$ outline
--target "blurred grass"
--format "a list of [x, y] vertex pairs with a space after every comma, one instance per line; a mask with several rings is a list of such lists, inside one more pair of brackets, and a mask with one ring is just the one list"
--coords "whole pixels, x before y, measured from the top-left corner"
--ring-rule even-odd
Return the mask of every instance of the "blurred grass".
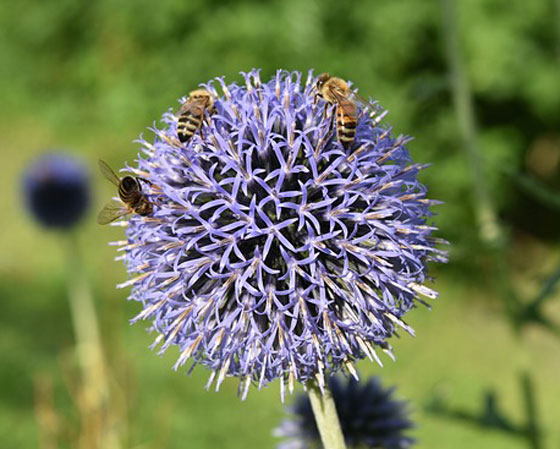
[[[67, 148], [83, 156], [92, 168], [96, 196], [94, 208], [81, 227], [80, 241], [85, 253], [110, 365], [126, 398], [129, 425], [126, 448], [274, 447], [270, 432], [283, 415], [277, 383], [260, 392], [252, 391], [246, 403], [238, 400], [236, 380], [228, 380], [218, 394], [203, 389], [208, 373], [198, 367], [190, 378], [170, 370], [177, 354], [172, 349], [161, 359], [147, 349], [152, 340], [141, 323], [129, 328], [127, 321], [138, 312], [138, 305], [124, 301], [127, 293], [113, 287], [127, 277], [123, 265], [112, 260], [116, 252], [104, 243], [122, 238], [122, 229], [96, 226], [93, 216], [114, 189], [95, 172], [98, 157], [117, 167], [134, 159], [139, 147], [133, 141], [182, 95], [201, 82], [219, 75], [239, 81], [238, 71], [262, 66], [265, 80], [278, 68], [327, 71], [352, 79], [363, 95], [376, 97], [390, 112], [388, 119], [395, 131], [416, 136], [409, 148], [415, 160], [433, 164], [421, 177], [430, 186], [430, 195], [447, 203], [437, 207], [435, 221], [453, 245], [451, 266], [438, 268], [437, 285], [442, 294], [432, 313], [422, 309], [412, 312], [410, 321], [419, 336], [395, 341], [396, 364], [387, 359], [383, 370], [363, 361], [359, 366], [363, 374], [379, 373], [386, 385], [396, 385], [402, 398], [411, 400], [417, 423], [418, 448], [526, 448], [522, 440], [427, 414], [423, 408], [437, 392], [452, 406], [477, 412], [489, 387], [499, 392], [502, 408], [520, 425], [524, 418], [517, 376], [522, 368], [531, 367], [546, 448], [559, 446], [560, 388], [558, 381], [560, 343], [538, 327], [524, 330], [523, 339], [514, 338], [501, 312], [492, 263], [477, 237], [472, 200], [471, 179], [462, 154], [442, 50], [438, 2], [354, 2], [351, 9], [339, 2], [244, 2], [167, 0], [157, 3], [100, 0], [92, 3], [68, 0], [52, 3], [24, 0], [14, 4], [0, 3], [0, 147], [2, 151], [0, 265], [0, 398], [0, 446], [4, 448], [38, 446], [34, 409], [34, 379], [43, 376], [53, 379], [55, 407], [69, 424], [60, 447], [68, 447], [79, 424], [63, 372], [74, 341], [67, 308], [63, 253], [58, 235], [39, 230], [20, 207], [19, 174], [30, 159], [44, 148]], [[558, 264], [560, 214], [542, 200], [518, 189], [519, 182], [529, 176], [552, 193], [560, 189], [560, 168], [551, 155], [560, 154], [560, 65], [557, 58], [559, 13], [551, 0], [514, 5], [504, 0], [478, 0], [458, 5], [460, 33], [478, 121], [485, 176], [510, 243], [502, 258], [511, 265], [515, 290], [532, 298], [539, 290], [541, 280]], [[558, 292], [545, 310], [559, 322]], [[531, 161], [544, 155], [545, 175]]]

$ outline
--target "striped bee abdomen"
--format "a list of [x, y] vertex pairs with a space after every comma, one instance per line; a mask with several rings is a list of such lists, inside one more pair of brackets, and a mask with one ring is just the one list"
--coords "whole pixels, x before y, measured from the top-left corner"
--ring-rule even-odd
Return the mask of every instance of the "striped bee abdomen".
[[354, 103], [349, 101], [347, 102], [340, 102], [337, 106], [337, 138], [346, 150], [352, 145], [356, 133], [357, 121], [357, 109]]
[[178, 119], [177, 130], [177, 135], [180, 141], [184, 143], [188, 141], [200, 127], [202, 125], [203, 109], [199, 107], [191, 107], [186, 110], [180, 115]]
[[131, 176], [126, 176], [119, 182], [118, 190], [119, 196], [124, 203], [129, 204], [135, 203], [140, 195], [141, 188], [137, 179]]

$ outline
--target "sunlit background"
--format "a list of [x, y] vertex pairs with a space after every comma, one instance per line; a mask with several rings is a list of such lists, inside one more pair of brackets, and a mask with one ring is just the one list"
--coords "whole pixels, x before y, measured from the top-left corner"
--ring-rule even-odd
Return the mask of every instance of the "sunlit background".
[[237, 379], [228, 379], [219, 393], [203, 389], [209, 373], [198, 367], [191, 376], [171, 370], [178, 353], [174, 347], [162, 358], [148, 348], [154, 337], [145, 332], [148, 322], [129, 326], [128, 320], [139, 312], [139, 304], [126, 302], [127, 291], [114, 288], [128, 276], [108, 242], [123, 239], [123, 229], [96, 225], [95, 214], [115, 189], [98, 174], [97, 159], [102, 158], [116, 168], [133, 162], [140, 147], [134, 140], [142, 133], [150, 140], [149, 127], [199, 83], [223, 74], [228, 82], [241, 80], [239, 72], [261, 67], [264, 80], [278, 69], [327, 71], [352, 81], [362, 95], [374, 97], [388, 110], [394, 133], [415, 136], [408, 147], [415, 161], [432, 164], [420, 177], [429, 187], [430, 196], [446, 203], [434, 208], [439, 234], [451, 242], [450, 264], [430, 267], [441, 295], [431, 311], [419, 309], [406, 316], [418, 335], [393, 341], [397, 362], [384, 358], [384, 369], [364, 360], [357, 365], [362, 375], [379, 374], [385, 386], [397, 386], [397, 397], [410, 401], [418, 448], [560, 448], [560, 294], [555, 287], [560, 275], [560, 0], [513, 2], [505, 0], [437, 1], [303, 1], [139, 0], [55, 1], [22, 0], [0, 3], [0, 144], [1, 148], [0, 207], [0, 448], [87, 447], [79, 370], [74, 357], [75, 339], [68, 300], [67, 236], [42, 230], [24, 210], [19, 179], [26, 165], [46, 149], [60, 149], [82, 157], [90, 168], [94, 189], [93, 207], [76, 232], [97, 314], [110, 385], [112, 430], [120, 436], [123, 448], [272, 448], [277, 443], [271, 432], [285, 415], [277, 382], [260, 392], [252, 390], [244, 403], [237, 396]]

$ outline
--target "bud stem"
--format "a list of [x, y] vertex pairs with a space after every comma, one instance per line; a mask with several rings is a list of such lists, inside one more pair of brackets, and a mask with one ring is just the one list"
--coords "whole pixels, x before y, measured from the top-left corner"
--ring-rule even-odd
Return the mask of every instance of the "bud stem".
[[316, 380], [308, 382], [307, 387], [308, 393], [311, 403], [317, 426], [320, 434], [324, 449], [346, 449], [344, 438], [338, 417], [334, 401], [330, 390], [326, 384], [325, 385], [322, 392]]
[[66, 240], [68, 271], [68, 284], [70, 309], [76, 342], [76, 354], [82, 375], [84, 400], [81, 405], [82, 409], [83, 429], [81, 438], [90, 442], [93, 446], [111, 449], [119, 449], [120, 445], [118, 435], [114, 428], [114, 422], [108, 417], [104, 417], [102, 427], [97, 426], [96, 421], [108, 407], [110, 393], [107, 368], [105, 363], [97, 318], [90, 288], [82, 265], [76, 233], [70, 231], [67, 235], [63, 236]]

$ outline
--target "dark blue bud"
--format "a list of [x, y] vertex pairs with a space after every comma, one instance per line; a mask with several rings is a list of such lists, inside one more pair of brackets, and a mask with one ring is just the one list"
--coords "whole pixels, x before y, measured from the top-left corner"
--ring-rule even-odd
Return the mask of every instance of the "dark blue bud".
[[[394, 388], [384, 389], [378, 378], [372, 377], [363, 382], [350, 378], [345, 382], [338, 378], [333, 377], [328, 382], [336, 408], [342, 431], [348, 449], [405, 449], [411, 447], [415, 441], [405, 433], [413, 427], [413, 422], [409, 419], [407, 403], [394, 399]], [[295, 399], [294, 403], [288, 410], [292, 415], [283, 421], [273, 433], [284, 440], [276, 447], [280, 449], [309, 449], [321, 447], [321, 440], [309, 398], [306, 394], [300, 394]]]
[[31, 213], [40, 224], [48, 228], [69, 228], [75, 225], [83, 216], [89, 207], [91, 196], [88, 170], [78, 158], [62, 153], [51, 152], [39, 156], [30, 163], [23, 175], [23, 188], [25, 203]]

